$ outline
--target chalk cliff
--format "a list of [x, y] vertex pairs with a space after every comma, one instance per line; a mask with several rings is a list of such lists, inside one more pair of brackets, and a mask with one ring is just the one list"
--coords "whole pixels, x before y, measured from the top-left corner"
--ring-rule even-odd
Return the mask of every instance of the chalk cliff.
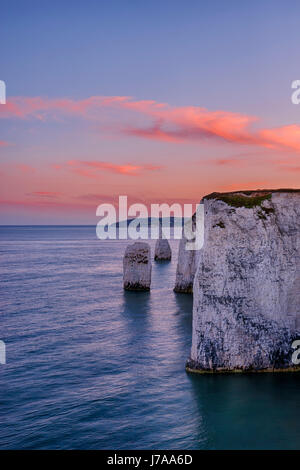
[[177, 272], [183, 273], [181, 287], [186, 279], [190, 282], [196, 268], [193, 284], [193, 327], [191, 357], [187, 364], [187, 370], [200, 371], [250, 371], [292, 369], [296, 368], [292, 361], [292, 344], [295, 339], [300, 338], [300, 190], [265, 190], [263, 191], [246, 191], [231, 193], [214, 193], [205, 197], [202, 201], [205, 210], [204, 247], [197, 253], [186, 252], [182, 249], [179, 253], [179, 266]]
[[142, 242], [136, 242], [127, 246], [123, 260], [123, 276], [124, 288], [125, 290], [146, 291], [150, 290], [151, 280], [151, 272], [152, 268], [151, 261], [151, 250], [149, 244]]

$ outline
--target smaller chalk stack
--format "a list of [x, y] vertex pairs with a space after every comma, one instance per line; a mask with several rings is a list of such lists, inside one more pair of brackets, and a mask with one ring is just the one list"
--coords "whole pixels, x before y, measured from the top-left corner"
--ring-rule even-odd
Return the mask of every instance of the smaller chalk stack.
[[169, 243], [167, 239], [159, 239], [156, 241], [154, 259], [156, 261], [167, 261], [171, 260], [172, 252], [171, 254], [171, 249]]
[[167, 239], [163, 238], [162, 229], [161, 225], [160, 224], [159, 233], [159, 238], [156, 242], [154, 256], [154, 260], [157, 261], [170, 261], [172, 256], [170, 245]]
[[136, 242], [133, 244], [127, 246], [123, 260], [123, 275], [124, 289], [132, 291], [149, 291], [151, 283], [151, 272], [152, 268], [151, 261], [151, 250], [149, 244], [142, 242]]

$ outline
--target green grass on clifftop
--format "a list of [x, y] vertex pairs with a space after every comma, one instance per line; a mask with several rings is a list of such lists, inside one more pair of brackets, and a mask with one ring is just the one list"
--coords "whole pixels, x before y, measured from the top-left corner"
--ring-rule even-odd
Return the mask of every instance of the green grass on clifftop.
[[263, 190], [247, 191], [243, 191], [223, 193], [212, 193], [204, 197], [204, 199], [211, 199], [220, 200], [224, 202], [230, 206], [237, 208], [241, 207], [250, 208], [261, 206], [262, 202], [266, 200], [270, 200], [272, 197], [272, 193], [278, 192], [293, 193], [300, 193], [300, 189], [280, 189], [278, 190]]
[[220, 200], [224, 202], [233, 207], [239, 208], [238, 207], [252, 208], [257, 206], [261, 206], [262, 202], [265, 200], [271, 199], [271, 194], [260, 195], [254, 196], [248, 196], [240, 194], [218, 194], [220, 195], [216, 195], [213, 199]]

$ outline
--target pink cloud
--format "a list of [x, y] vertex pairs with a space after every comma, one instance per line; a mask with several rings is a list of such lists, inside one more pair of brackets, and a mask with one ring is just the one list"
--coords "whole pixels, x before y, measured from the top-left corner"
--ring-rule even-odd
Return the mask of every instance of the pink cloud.
[[87, 211], [94, 215], [95, 204], [82, 203], [78, 201], [74, 202], [50, 200], [51, 199], [42, 198], [41, 199], [25, 200], [15, 199], [17, 200], [9, 199], [4, 199], [0, 200], [0, 206], [7, 207], [21, 207], [40, 210], [44, 208], [55, 211], [60, 211], [61, 209], [64, 213], [66, 210], [83, 211]]
[[300, 172], [300, 166], [282, 166], [278, 169], [285, 171], [295, 173], [296, 171], [296, 173]]
[[128, 127], [123, 130], [124, 134], [131, 136], [139, 137], [154, 140], [169, 142], [181, 142], [183, 141], [182, 137], [181, 137], [174, 132], [163, 131], [160, 124], [156, 124], [146, 129], [137, 128], [133, 127]]
[[16, 168], [22, 173], [34, 173], [36, 171], [35, 168], [29, 165], [20, 163], [21, 164], [16, 164]]
[[242, 160], [237, 158], [225, 158], [223, 159], [218, 159], [213, 161], [213, 163], [219, 166], [224, 166], [239, 167], [244, 165], [246, 163]]
[[81, 100], [76, 100], [65, 98], [54, 99], [39, 97], [13, 97], [4, 105], [0, 107], [0, 118], [10, 118], [14, 117], [23, 119], [28, 118], [44, 119], [52, 114], [60, 113], [78, 116], [87, 117], [89, 112], [101, 108], [117, 105], [121, 106], [121, 103], [129, 99], [128, 97], [107, 97], [96, 96]]
[[270, 146], [271, 148], [278, 147], [288, 147], [296, 151], [300, 151], [300, 125], [290, 125], [288, 126], [284, 126], [271, 129], [264, 129], [259, 132], [260, 136], [265, 143], [266, 146]]
[[109, 162], [101, 161], [84, 161], [72, 160], [68, 161], [68, 165], [72, 167], [73, 171], [83, 176], [94, 177], [98, 174], [94, 172], [104, 171], [108, 171], [112, 173], [133, 176], [137, 176], [146, 171], [153, 171], [158, 170], [162, 167], [147, 164], [143, 165], [134, 165], [130, 163], [125, 164], [121, 165], [115, 164]]
[[[95, 210], [98, 204], [107, 203], [111, 203], [118, 207], [118, 199], [116, 195], [94, 194], [85, 194], [71, 197], [71, 199], [66, 198], [64, 199], [45, 197], [43, 194], [47, 192], [41, 191], [31, 193], [32, 195], [36, 195], [38, 197], [30, 198], [18, 199], [10, 198], [4, 198], [0, 199], [0, 211], [2, 207], [13, 207], [15, 208], [22, 207], [34, 210], [46, 209], [52, 211], [57, 212], [69, 210], [79, 212], [88, 213], [95, 217]], [[139, 196], [131, 195], [128, 200], [129, 204], [137, 202], [144, 202]], [[56, 193], [48, 192], [50, 193], [54, 194]]]
[[[95, 96], [81, 100], [75, 100], [67, 98], [53, 99], [38, 97], [15, 97], [8, 101], [6, 105], [0, 106], [0, 118], [33, 118], [41, 120], [48, 119], [57, 115], [74, 116], [98, 122], [104, 118], [107, 123], [108, 118], [102, 111], [106, 109], [136, 113], [150, 119], [150, 123], [142, 127], [138, 125], [126, 126], [119, 124], [113, 124], [119, 132], [132, 136], [168, 142], [186, 142], [207, 139], [218, 139], [232, 143], [252, 145], [274, 149], [282, 148], [300, 152], [300, 126], [296, 125], [281, 126], [273, 129], [263, 128], [259, 130], [253, 129], [252, 124], [258, 121], [258, 117], [220, 110], [212, 111], [202, 107], [194, 106], [184, 106], [178, 107], [150, 100], [144, 100], [136, 101], [126, 96], [115, 96], [109, 97]], [[128, 119], [119, 114], [118, 119], [127, 123]]]
[[248, 190], [259, 189], [263, 189], [265, 188], [270, 189], [271, 186], [267, 180], [255, 180], [257, 181], [252, 181], [237, 183], [233, 183], [224, 185], [219, 188], [219, 191], [237, 191]]
[[47, 191], [33, 191], [35, 192], [27, 193], [28, 196], [34, 196], [50, 198], [56, 198], [62, 195], [63, 194], [59, 192]]
[[56, 170], [61, 170], [63, 167], [63, 165], [59, 164], [55, 164], [51, 165], [52, 168]]

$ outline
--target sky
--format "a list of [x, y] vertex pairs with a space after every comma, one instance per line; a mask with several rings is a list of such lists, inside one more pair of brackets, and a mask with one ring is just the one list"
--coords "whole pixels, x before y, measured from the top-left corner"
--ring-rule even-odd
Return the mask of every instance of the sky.
[[239, 1], [169, 0], [53, 1], [0, 2], [1, 12], [0, 39], [1, 48], [0, 77], [6, 84], [6, 105], [0, 104], [0, 224], [93, 224], [97, 222], [96, 209], [99, 204], [110, 203], [117, 205], [119, 195], [127, 195], [129, 203], [198, 203], [203, 195], [213, 192], [246, 189], [300, 187], [300, 106], [292, 103], [292, 82], [300, 78], [299, 51], [299, 1], [256, 0], [244, 2]]

